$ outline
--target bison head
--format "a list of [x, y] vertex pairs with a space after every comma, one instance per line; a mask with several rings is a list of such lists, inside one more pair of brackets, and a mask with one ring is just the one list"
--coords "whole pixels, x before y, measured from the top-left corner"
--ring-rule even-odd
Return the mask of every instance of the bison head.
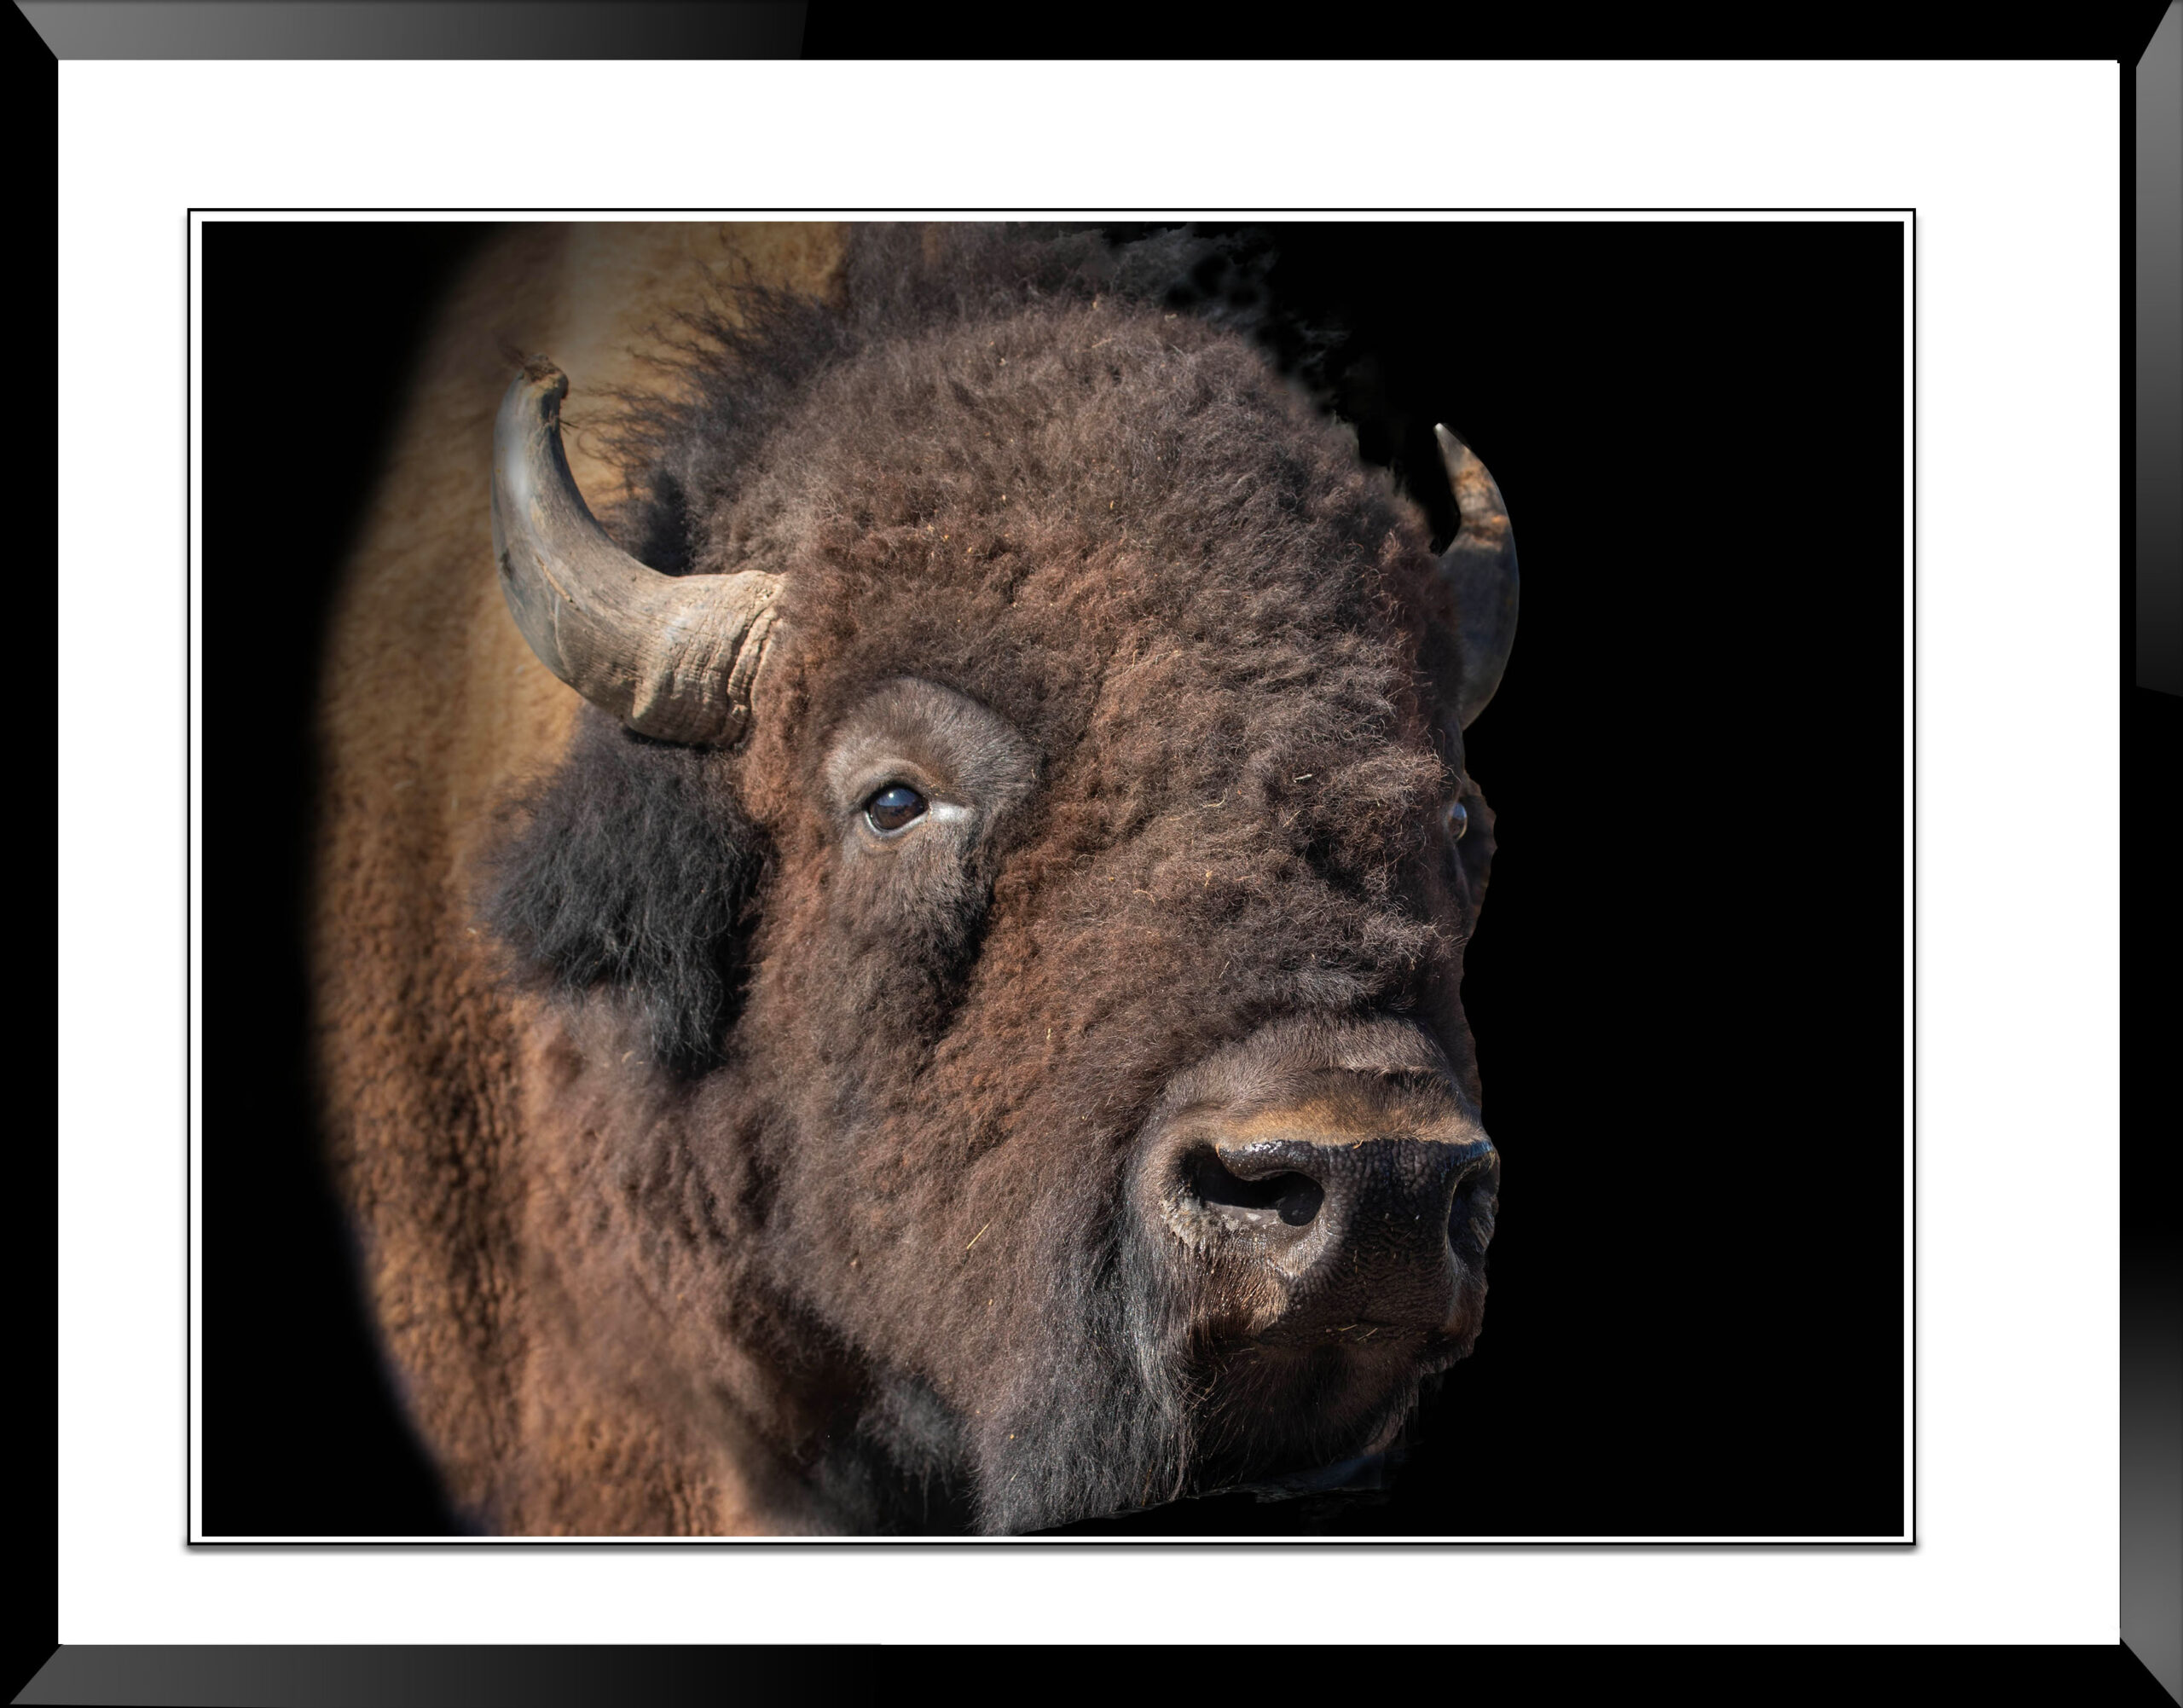
[[489, 916], [524, 965], [561, 987], [570, 1026], [550, 1097], [571, 1334], [647, 1404], [732, 1441], [753, 1479], [798, 1491], [816, 1527], [1028, 1529], [1370, 1454], [1394, 1439], [1424, 1380], [1464, 1355], [1479, 1330], [1498, 1176], [1457, 986], [1493, 848], [1491, 815], [1464, 768], [1462, 732], [1495, 691], [1514, 623], [1515, 561], [1500, 495], [1474, 456], [1442, 432], [1463, 527], [1436, 555], [1421, 514], [1235, 332], [1078, 279], [1074, 288], [924, 296], [917, 314], [765, 304], [639, 426], [640, 490], [622, 532], [669, 573], [617, 547], [578, 495], [559, 444], [560, 373], [534, 361], [511, 384], [497, 424], [494, 534], [509, 606], [540, 659], [598, 708], [508, 842]]

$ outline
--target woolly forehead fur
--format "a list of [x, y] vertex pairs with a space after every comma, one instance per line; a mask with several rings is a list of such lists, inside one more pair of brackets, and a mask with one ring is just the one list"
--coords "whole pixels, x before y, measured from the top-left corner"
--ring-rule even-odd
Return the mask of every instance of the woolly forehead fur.
[[[1406, 1011], [1433, 1028], [1477, 1094], [1455, 984], [1491, 835], [1480, 802], [1456, 872], [1433, 854], [1433, 816], [1456, 776], [1438, 754], [1416, 624], [1433, 565], [1422, 517], [1236, 333], [1135, 296], [1094, 241], [881, 231], [853, 247], [843, 304], [755, 301], [740, 328], [709, 321], [671, 402], [628, 408], [618, 428], [638, 497], [615, 524], [648, 560], [701, 571], [763, 567], [784, 576], [780, 623], [740, 751], [692, 756], [594, 729], [507, 863], [496, 924], [534, 963], [555, 958], [520, 897], [573, 791], [663, 796], [628, 776], [676, 777], [663, 819], [705, 815], [725, 853], [690, 929], [712, 934], [694, 954], [741, 999], [691, 1024], [717, 1043], [671, 1118], [632, 1087], [627, 1120], [707, 1181], [707, 1232], [646, 1240], [647, 1285], [726, 1299], [716, 1332], [815, 1371], [832, 1399], [782, 1450], [847, 1502], [848, 1522], [883, 1525], [889, 1478], [940, 1476], [987, 1529], [1022, 1529], [1184, 1491], [1207, 1473], [1213, 1438], [1276, 1456], [1342, 1450], [1415, 1396], [1414, 1381], [1317, 1415], [1243, 1422], [1191, 1360], [1192, 1283], [1125, 1213], [1130, 1143], [1164, 1084], [1212, 1051], [1282, 1015]], [[883, 684], [933, 682], [987, 709], [1022, 740], [1037, 781], [966, 858], [970, 882], [930, 918], [862, 894], [825, 799], [827, 757]], [[594, 1119], [618, 1097], [605, 1064], [586, 1093]], [[645, 862], [641, 840], [622, 837], [607, 859]], [[604, 961], [564, 982], [613, 986]]]
[[[706, 573], [762, 568], [784, 576], [783, 629], [762, 683], [759, 727], [735, 767], [745, 809], [758, 808], [768, 779], [804, 788], [827, 731], [859, 693], [896, 675], [947, 683], [1006, 718], [1051, 764], [1067, 758], [1097, 722], [1112, 732], [1094, 751], [1134, 764], [1048, 791], [1152, 807], [1148, 787], [1184, 796], [1282, 748], [1352, 747], [1346, 766], [1292, 770], [1324, 858], [1343, 871], [1384, 866], [1388, 833], [1419, 830], [1446, 773], [1430, 765], [1416, 628], [1432, 565], [1422, 515], [1239, 334], [1117, 291], [1132, 269], [1083, 238], [1040, 240], [976, 227], [913, 234], [881, 227], [853, 245], [843, 307], [760, 300], [739, 328], [709, 316], [677, 403], [640, 403], [617, 426], [642, 501], [628, 522], [649, 560]], [[1158, 279], [1185, 257], [1148, 244], [1134, 266]]]

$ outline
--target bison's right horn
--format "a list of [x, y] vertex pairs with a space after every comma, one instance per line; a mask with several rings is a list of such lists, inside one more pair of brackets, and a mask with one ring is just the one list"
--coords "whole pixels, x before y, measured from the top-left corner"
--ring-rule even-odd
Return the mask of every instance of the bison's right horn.
[[561, 680], [640, 732], [662, 740], [698, 745], [730, 745], [749, 721], [751, 689], [773, 622], [779, 577], [759, 572], [677, 577], [658, 573], [617, 548], [594, 519], [575, 484], [561, 443], [559, 409], [569, 380], [554, 365], [540, 358], [526, 364], [506, 393], [496, 420], [491, 501], [495, 552], [506, 597], [516, 622], [535, 653]]
[[1515, 634], [1519, 590], [1517, 560], [1509, 518], [1498, 487], [1477, 456], [1444, 426], [1435, 426], [1435, 434], [1462, 518], [1457, 536], [1440, 557], [1442, 577], [1456, 612], [1456, 638], [1462, 663], [1457, 727], [1468, 727], [1491, 698], [1503, 674]]

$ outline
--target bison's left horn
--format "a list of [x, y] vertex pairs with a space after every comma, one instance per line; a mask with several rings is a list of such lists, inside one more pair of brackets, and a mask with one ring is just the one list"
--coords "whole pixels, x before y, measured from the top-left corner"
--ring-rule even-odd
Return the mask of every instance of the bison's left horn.
[[563, 681], [641, 733], [667, 741], [698, 745], [732, 745], [748, 723], [751, 687], [774, 619], [779, 577], [761, 572], [672, 577], [656, 571], [617, 548], [594, 519], [576, 485], [561, 443], [559, 409], [569, 380], [553, 364], [541, 359], [528, 362], [508, 388], [496, 419], [491, 502], [495, 551], [504, 592], [517, 625], [537, 657]]
[[1519, 576], [1512, 528], [1500, 490], [1482, 462], [1445, 426], [1435, 426], [1435, 434], [1462, 518], [1457, 536], [1439, 559], [1443, 576], [1456, 613], [1456, 638], [1462, 662], [1457, 723], [1466, 728], [1490, 702], [1502, 678], [1514, 640], [1518, 611]]

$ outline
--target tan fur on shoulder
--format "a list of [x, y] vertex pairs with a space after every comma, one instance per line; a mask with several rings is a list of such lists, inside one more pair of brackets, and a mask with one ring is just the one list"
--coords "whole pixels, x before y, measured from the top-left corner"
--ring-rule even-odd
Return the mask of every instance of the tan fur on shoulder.
[[[494, 1528], [512, 1531], [735, 1533], [776, 1529], [765, 1497], [709, 1446], [676, 1438], [612, 1385], [561, 1381], [551, 1282], [527, 1257], [547, 1213], [517, 1184], [528, 1103], [550, 1090], [570, 1055], [554, 1019], [505, 991], [473, 922], [477, 862], [498, 801], [553, 766], [565, 748], [579, 702], [534, 658], [506, 613], [492, 559], [488, 499], [493, 418], [511, 371], [502, 347], [550, 355], [570, 375], [573, 396], [567, 443], [573, 472], [597, 509], [617, 495], [585, 433], [585, 401], [640, 380], [655, 327], [698, 291], [705, 271], [822, 294], [831, 287], [841, 249], [831, 225], [513, 226], [489, 240], [450, 294], [414, 375], [401, 426], [335, 603], [324, 660], [320, 728], [324, 776], [314, 916], [319, 1068], [332, 1161], [362, 1236], [368, 1300], [419, 1427], [447, 1473], [451, 1498]], [[637, 1481], [660, 1491], [658, 1510], [637, 1514], [598, 1491]]]

